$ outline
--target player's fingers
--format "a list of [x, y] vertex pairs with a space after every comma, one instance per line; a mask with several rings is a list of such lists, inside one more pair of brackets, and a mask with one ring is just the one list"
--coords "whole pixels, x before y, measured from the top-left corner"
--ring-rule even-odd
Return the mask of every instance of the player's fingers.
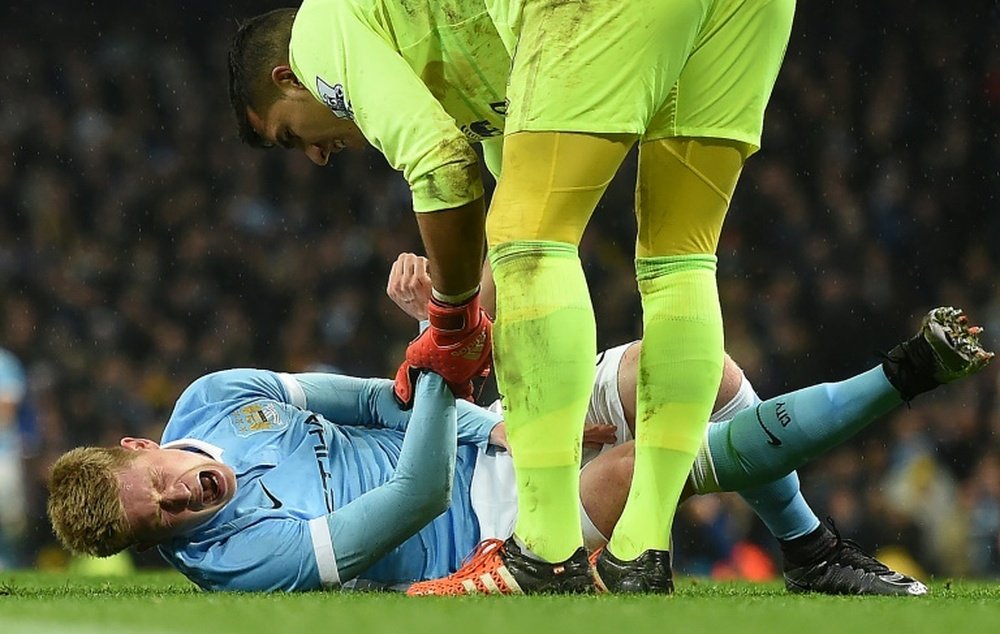
[[402, 272], [397, 270], [394, 278], [391, 282], [387, 291], [390, 298], [412, 315], [413, 314], [411, 305], [415, 298], [415, 294], [405, 281]]
[[425, 263], [419, 259], [415, 259], [412, 263], [413, 267], [411, 271], [411, 275], [408, 281], [408, 288], [414, 295], [418, 299], [425, 295], [425, 299], [429, 298], [431, 283], [430, 277], [427, 273]]
[[613, 444], [616, 440], [616, 429], [614, 425], [600, 424], [586, 424], [583, 436], [585, 444], [590, 443], [595, 443], [600, 445], [607, 444]]
[[408, 285], [412, 285], [418, 282], [418, 263], [415, 255], [406, 261], [406, 277]]
[[429, 275], [429, 261], [425, 257], [410, 253], [405, 253], [405, 262], [408, 269], [416, 276]]
[[417, 276], [414, 281], [414, 287], [416, 292], [429, 295], [432, 287], [431, 277], [421, 269], [418, 271]]
[[397, 258], [394, 264], [401, 276], [406, 276], [409, 266], [410, 256], [412, 254], [406, 253], [401, 253]]
[[403, 280], [402, 263], [400, 259], [397, 259], [392, 265], [387, 286], [387, 291], [390, 295], [395, 293], [398, 294], [401, 290]]
[[415, 256], [414, 254], [408, 252], [400, 253], [395, 262], [398, 266], [398, 270], [404, 274], [409, 267], [410, 263]]
[[406, 298], [412, 299], [416, 296], [417, 292], [418, 282], [414, 279], [412, 274], [407, 274], [406, 278], [403, 284], [403, 290], [406, 294]]
[[420, 256], [416, 256], [414, 260], [415, 274], [422, 280], [426, 279], [429, 283], [430, 279], [430, 270], [429, 261], [427, 258]]
[[397, 258], [393, 265], [393, 268], [396, 273], [397, 277], [400, 281], [400, 283], [404, 283], [409, 274], [410, 264], [413, 254], [407, 253], [401, 253]]

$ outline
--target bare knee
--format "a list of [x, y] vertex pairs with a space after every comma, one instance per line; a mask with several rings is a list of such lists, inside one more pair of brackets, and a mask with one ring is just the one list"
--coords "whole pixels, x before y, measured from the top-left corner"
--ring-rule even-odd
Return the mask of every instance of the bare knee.
[[622, 452], [616, 459], [614, 471], [614, 478], [618, 486], [622, 487], [626, 492], [630, 487], [634, 472], [635, 455], [633, 450]]
[[713, 409], [713, 413], [725, 405], [732, 401], [738, 393], [744, 377], [742, 370], [731, 357], [726, 353], [724, 359], [724, 365], [722, 378], [716, 400]]

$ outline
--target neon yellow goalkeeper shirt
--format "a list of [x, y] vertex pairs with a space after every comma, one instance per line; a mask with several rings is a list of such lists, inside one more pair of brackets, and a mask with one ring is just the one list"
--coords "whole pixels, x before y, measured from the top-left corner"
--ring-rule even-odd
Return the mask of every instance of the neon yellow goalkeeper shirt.
[[353, 119], [369, 142], [381, 151], [395, 169], [402, 171], [412, 190], [414, 211], [423, 212], [454, 208], [483, 196], [477, 158], [469, 143], [502, 135], [506, 77], [511, 60], [481, 0], [305, 0], [295, 18], [289, 50], [290, 66], [306, 87], [338, 117]]

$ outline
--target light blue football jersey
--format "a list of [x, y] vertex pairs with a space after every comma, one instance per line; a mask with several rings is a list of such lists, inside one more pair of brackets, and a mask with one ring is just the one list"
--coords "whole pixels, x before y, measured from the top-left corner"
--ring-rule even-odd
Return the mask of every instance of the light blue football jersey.
[[[446, 456], [455, 445], [454, 427], [449, 445], [435, 454], [434, 447], [409, 449], [408, 481], [391, 481], [400, 462], [407, 425], [414, 417], [412, 435], [416, 434], [422, 384], [418, 385], [418, 402], [413, 411], [401, 411], [392, 394], [391, 380], [362, 379], [330, 374], [281, 374], [263, 370], [237, 369], [208, 374], [191, 384], [178, 400], [162, 436], [162, 446], [201, 451], [232, 467], [237, 477], [235, 497], [206, 522], [160, 545], [159, 551], [175, 567], [205, 590], [305, 590], [349, 584], [390, 586], [443, 576], [455, 570], [479, 540], [478, 522], [470, 501], [470, 485], [478, 451], [487, 449], [489, 433], [501, 417], [462, 401], [457, 404], [457, 455]], [[409, 468], [416, 452], [429, 454], [415, 457], [444, 474], [443, 462], [455, 459], [449, 509], [416, 531], [403, 503], [431, 485], [421, 480], [422, 468]], [[399, 504], [383, 496], [381, 507], [367, 504], [392, 487]], [[435, 384], [445, 393], [455, 419], [455, 402], [439, 380]], [[439, 488], [447, 494], [447, 481]], [[425, 428], [438, 434], [433, 424]]]

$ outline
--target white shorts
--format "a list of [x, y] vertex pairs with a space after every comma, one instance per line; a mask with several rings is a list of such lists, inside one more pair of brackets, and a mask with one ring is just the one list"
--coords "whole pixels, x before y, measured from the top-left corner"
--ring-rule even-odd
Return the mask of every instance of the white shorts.
[[[480, 530], [480, 539], [494, 538], [505, 539], [513, 534], [517, 517], [517, 495], [513, 460], [508, 452], [487, 453], [481, 451], [478, 456], [472, 479], [470, 494], [472, 506], [477, 516]], [[628, 427], [618, 388], [618, 373], [620, 364], [626, 350], [636, 342], [632, 342], [604, 351], [598, 355], [594, 387], [589, 405], [586, 420], [590, 423], [616, 426], [616, 439], [614, 444], [605, 446], [600, 450], [584, 449], [581, 470], [601, 453], [632, 439], [632, 434]], [[607, 538], [598, 531], [584, 509], [581, 501], [580, 508], [585, 544], [590, 551], [608, 542]], [[489, 407], [490, 411], [501, 412], [498, 400]]]
[[588, 408], [586, 423], [615, 426], [615, 444], [605, 445], [599, 450], [585, 448], [583, 452], [582, 465], [584, 467], [601, 454], [634, 438], [628, 426], [619, 390], [618, 379], [621, 362], [627, 350], [639, 342], [635, 341], [603, 351], [598, 354], [594, 386]]

